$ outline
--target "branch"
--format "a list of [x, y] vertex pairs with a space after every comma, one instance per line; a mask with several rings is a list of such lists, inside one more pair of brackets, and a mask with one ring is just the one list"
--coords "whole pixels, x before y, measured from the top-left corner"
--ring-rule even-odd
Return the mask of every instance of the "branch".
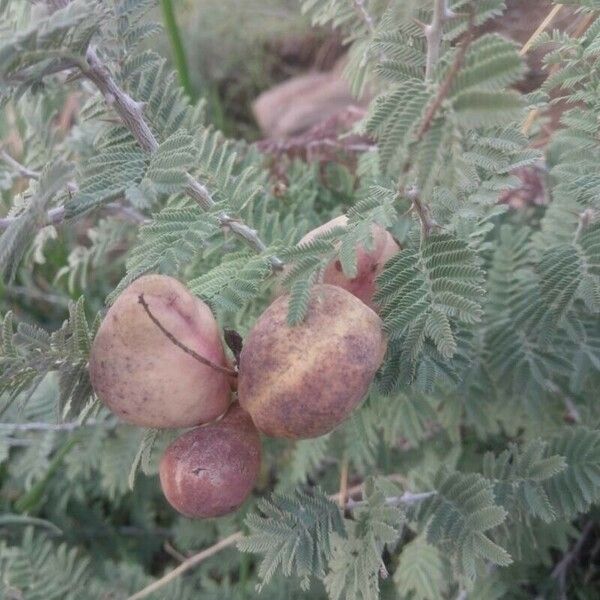
[[522, 47], [519, 53], [522, 57], [525, 55], [537, 39], [539, 36], [554, 19], [561, 10], [562, 10], [563, 6], [562, 4], [558, 4], [553, 7], [549, 13], [545, 18], [539, 25]]
[[[151, 154], [155, 152], [159, 146], [158, 141], [145, 119], [143, 113], [143, 105], [133, 99], [119, 87], [107, 68], [100, 59], [94, 47], [89, 47], [86, 53], [86, 58], [89, 66], [83, 70], [83, 74], [92, 81], [103, 95], [107, 103], [113, 107], [125, 125], [130, 131], [142, 149]], [[222, 211], [217, 214], [217, 218], [223, 228], [229, 229], [260, 253], [266, 251], [266, 246], [259, 237], [257, 232], [238, 219], [234, 218]], [[207, 188], [191, 175], [187, 174], [188, 183], [185, 189], [186, 193], [205, 210], [213, 209], [216, 205]], [[284, 264], [277, 256], [273, 256], [268, 258], [273, 270], [281, 270]]]
[[448, 0], [434, 0], [433, 14], [431, 23], [424, 26], [424, 32], [427, 42], [426, 66], [425, 77], [426, 81], [432, 81], [434, 70], [439, 60], [441, 46], [443, 35], [443, 26], [445, 22], [454, 16], [454, 13], [449, 9]]
[[86, 59], [89, 66], [83, 71], [84, 75], [95, 84], [104, 97], [106, 103], [112, 106], [138, 143], [142, 149], [151, 154], [158, 150], [159, 144], [143, 115], [143, 105], [133, 99], [120, 88], [105, 65], [101, 61], [94, 47], [90, 46], [86, 53]]
[[432, 216], [429, 208], [426, 204], [422, 202], [418, 191], [416, 188], [412, 188], [406, 195], [411, 202], [411, 208], [417, 215], [421, 223], [422, 235], [423, 238], [428, 237], [431, 232], [438, 224]]
[[590, 225], [595, 219], [595, 213], [592, 208], [588, 208], [579, 214], [579, 220], [577, 229], [575, 233], [575, 242], [578, 243], [581, 236]]
[[354, 0], [354, 4], [357, 10], [367, 26], [370, 32], [373, 33], [375, 32], [375, 24], [373, 19], [366, 8], [364, 0]]
[[570, 567], [577, 559], [583, 547], [593, 530], [595, 525], [593, 521], [589, 521], [582, 530], [579, 538], [574, 545], [571, 550], [564, 555], [560, 562], [556, 565], [551, 574], [551, 578], [558, 580], [561, 593], [561, 598], [566, 598], [566, 593], [565, 589], [566, 585], [566, 579], [567, 573]]
[[82, 423], [77, 421], [55, 424], [40, 422], [16, 423], [0, 423], [0, 430], [5, 430], [10, 433], [15, 432], [43, 431], [62, 432], [70, 432], [81, 428], [90, 427], [101, 427], [112, 428], [117, 426], [118, 422], [90, 420]]
[[152, 321], [170, 341], [186, 353], [191, 356], [199, 362], [225, 375], [233, 377], [237, 377], [237, 372], [231, 369], [219, 365], [202, 356], [178, 340], [172, 333], [167, 330], [153, 314], [144, 298], [144, 294], [140, 294], [137, 301], [141, 304], [148, 316]]
[[[386, 497], [385, 504], [390, 507], [411, 506], [434, 496], [437, 492], [433, 491], [418, 493], [413, 493], [408, 491], [399, 496]], [[355, 501], [350, 498], [346, 504], [346, 508], [349, 510], [366, 505], [366, 501]]]
[[349, 499], [348, 488], [348, 483], [349, 467], [347, 459], [345, 455], [342, 461], [340, 471], [340, 485], [338, 495], [338, 502], [339, 506], [343, 511]]
[[470, 23], [465, 37], [459, 47], [452, 63], [444, 79], [440, 85], [434, 100], [430, 105], [425, 114], [422, 122], [417, 132], [417, 142], [421, 140], [430, 128], [437, 114], [450, 90], [453, 82], [461, 67], [468, 49], [474, 38], [473, 21], [473, 13], [471, 13]]
[[[468, 49], [474, 38], [474, 14], [472, 10], [469, 19], [469, 23], [467, 32], [455, 55], [454, 59], [444, 79], [440, 85], [433, 101], [427, 109], [416, 134], [415, 143], [419, 143], [429, 130], [451, 88], [453, 82], [462, 65]], [[454, 16], [448, 9], [445, 1], [435, 0], [433, 19], [431, 25], [426, 26], [426, 36], [428, 44], [428, 62], [432, 53], [436, 61], [439, 57], [439, 43], [441, 39], [441, 27], [444, 21]], [[411, 189], [407, 194], [402, 189], [400, 194], [406, 194], [412, 202], [412, 208], [417, 214], [421, 222], [422, 238], [426, 238], [437, 224], [431, 216], [430, 208], [420, 200], [418, 189]], [[401, 170], [402, 175], [408, 173], [411, 167], [413, 152], [409, 154]], [[440, 40], [431, 33], [439, 29]]]
[[[45, 226], [57, 224], [63, 221], [65, 217], [65, 206], [59, 206], [49, 210], [46, 215], [46, 220], [43, 226]], [[0, 218], [0, 231], [7, 229], [12, 223], [20, 218], [18, 215], [14, 217], [8, 217]]]
[[242, 532], [238, 531], [205, 550], [185, 560], [177, 567], [164, 576], [143, 589], [132, 595], [126, 600], [139, 600], [148, 596], [166, 585], [184, 573], [220, 551], [237, 543], [243, 536]]
[[[127, 600], [140, 600], [157, 591], [184, 573], [220, 551], [236, 543], [243, 538], [243, 531], [239, 531], [218, 542], [214, 545], [192, 556], [186, 560], [180, 565], [142, 590], [127, 598]], [[347, 489], [348, 496], [356, 495], [362, 491], [362, 483]], [[393, 474], [386, 477], [392, 481], [404, 481], [404, 476], [397, 474]], [[328, 497], [333, 501], [338, 501], [341, 494], [335, 494]]]
[[[103, 205], [109, 214], [120, 216], [125, 220], [138, 224], [144, 224], [150, 221], [144, 215], [132, 207], [123, 205], [118, 202], [110, 202]], [[5, 150], [0, 148], [0, 159], [3, 160], [17, 172], [20, 176], [30, 179], [38, 180], [41, 176], [40, 172], [30, 169], [19, 162], [9, 155]], [[66, 211], [65, 206], [61, 205], [49, 210], [46, 214], [46, 218], [42, 226], [55, 225], [59, 224], [65, 220], [66, 216]], [[0, 218], [0, 232], [6, 229], [20, 216]], [[66, 186], [70, 195], [76, 192], [78, 185], [74, 182], [70, 182]]]
[[[526, 54], [530, 47], [540, 34], [551, 22], [556, 16], [563, 5], [559, 4], [554, 7], [536, 30], [520, 50], [520, 55], [523, 56]], [[583, 35], [588, 27], [595, 18], [596, 14], [592, 12], [582, 18], [572, 37], [575, 39]], [[537, 108], [533, 108], [526, 117], [521, 130], [523, 134], [527, 135], [539, 115], [541, 111]], [[549, 75], [556, 73], [560, 67], [560, 63], [556, 63], [550, 68]]]
[[[150, 221], [141, 213], [132, 207], [125, 206], [117, 202], [109, 202], [103, 206], [110, 215], [121, 217], [123, 220], [138, 224], [145, 224]], [[45, 221], [41, 226], [57, 225], [63, 222], [66, 218], [66, 211], [65, 206], [61, 205], [47, 211]], [[19, 215], [16, 216], [0, 218], [0, 231], [7, 229], [13, 222], [19, 219]]]
[[32, 170], [23, 165], [11, 156], [4, 149], [0, 149], [0, 158], [17, 172], [20, 176], [24, 178], [37, 180], [40, 176], [39, 172]]
[[29, 299], [41, 301], [50, 304], [52, 304], [67, 308], [70, 302], [70, 298], [67, 296], [63, 296], [46, 292], [37, 288], [30, 288], [23, 286], [11, 285], [9, 284], [5, 286], [5, 291], [8, 298], [19, 296]]

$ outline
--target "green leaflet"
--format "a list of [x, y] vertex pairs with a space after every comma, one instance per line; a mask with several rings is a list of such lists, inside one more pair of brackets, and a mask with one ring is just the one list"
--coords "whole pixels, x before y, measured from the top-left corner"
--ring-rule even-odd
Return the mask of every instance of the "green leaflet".
[[259, 568], [259, 576], [262, 582], [261, 586], [269, 582], [277, 569], [281, 568], [283, 573], [288, 576], [293, 574], [301, 578], [303, 589], [308, 589], [312, 577], [324, 576], [327, 559], [331, 556], [332, 535], [345, 536], [343, 521], [338, 507], [321, 492], [317, 488], [312, 495], [296, 491], [291, 495], [273, 495], [270, 500], [264, 499], [259, 502], [258, 507], [263, 516], [252, 514], [247, 517], [246, 524], [249, 529], [249, 535], [237, 544], [239, 549], [245, 552], [259, 553], [264, 555]]

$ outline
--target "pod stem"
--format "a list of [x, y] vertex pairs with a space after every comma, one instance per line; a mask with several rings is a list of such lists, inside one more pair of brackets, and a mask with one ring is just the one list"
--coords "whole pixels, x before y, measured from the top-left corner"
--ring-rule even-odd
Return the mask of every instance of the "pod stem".
[[138, 302], [141, 304], [148, 316], [152, 321], [170, 341], [186, 353], [201, 363], [219, 372], [228, 376], [235, 377], [238, 375], [237, 371], [221, 366], [202, 356], [181, 342], [170, 332], [164, 327], [151, 311], [144, 297], [144, 293], [138, 296]]

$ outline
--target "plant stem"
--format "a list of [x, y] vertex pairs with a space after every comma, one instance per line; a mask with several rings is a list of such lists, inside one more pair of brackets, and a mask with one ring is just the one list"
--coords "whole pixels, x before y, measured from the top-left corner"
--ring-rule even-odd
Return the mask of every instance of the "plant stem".
[[[59, 206], [49, 210], [46, 215], [46, 222], [43, 224], [44, 226], [57, 224], [63, 221], [65, 217], [65, 206]], [[19, 215], [15, 217], [8, 217], [0, 218], [0, 231], [7, 229], [13, 222], [19, 219]]]
[[434, 100], [425, 113], [422, 123], [417, 132], [417, 141], [421, 141], [430, 128], [438, 112], [442, 106], [444, 100], [450, 91], [452, 84], [462, 65], [468, 49], [474, 38], [473, 24], [471, 21], [467, 34], [458, 49], [451, 65], [444, 79], [441, 83]]
[[177, 22], [172, 0], [161, 0], [162, 13], [166, 31], [169, 37], [173, 58], [180, 82], [184, 90], [191, 100], [195, 100], [195, 95], [191, 81], [184, 47], [179, 27]]
[[338, 502], [341, 509], [344, 510], [346, 503], [348, 499], [348, 483], [349, 467], [348, 460], [346, 456], [344, 456], [341, 461], [340, 478], [340, 482], [338, 498]]
[[117, 426], [117, 422], [91, 420], [86, 422], [82, 423], [76, 421], [56, 424], [40, 422], [12, 423], [0, 423], [0, 430], [5, 430], [10, 433], [17, 432], [36, 432], [40, 431], [49, 432], [71, 432], [82, 428], [91, 427], [113, 428]]
[[566, 599], [566, 581], [568, 570], [577, 559], [582, 549], [593, 531], [595, 524], [593, 521], [588, 521], [581, 531], [578, 539], [572, 548], [572, 549], [567, 552], [553, 570], [550, 577], [557, 580], [561, 596], [559, 597]]
[[364, 21], [368, 28], [371, 33], [375, 33], [375, 26], [374, 21], [372, 17], [369, 13], [367, 9], [365, 4], [365, 0], [354, 0], [354, 4], [361, 17]]
[[3, 149], [0, 149], [0, 158], [17, 172], [19, 176], [24, 178], [37, 180], [40, 176], [39, 172], [32, 170], [27, 167], [23, 165], [15, 159]]
[[[400, 496], [386, 497], [385, 502], [386, 506], [394, 507], [403, 506], [411, 506], [434, 496], [437, 492], [433, 491], [428, 491], [430, 492], [417, 493], [405, 492]], [[367, 505], [365, 501], [355, 501], [350, 498], [346, 504], [346, 508], [349, 510]]]
[[148, 596], [164, 586], [201, 562], [225, 548], [233, 545], [239, 541], [243, 536], [242, 532], [238, 531], [205, 550], [199, 553], [194, 555], [183, 562], [179, 566], [148, 586], [129, 597], [127, 600], [139, 600]]
[[[110, 202], [102, 206], [109, 215], [118, 217], [125, 221], [141, 225], [146, 224], [150, 221], [144, 215], [131, 206], [126, 206], [116, 202]], [[46, 219], [42, 226], [57, 225], [63, 222], [66, 217], [66, 211], [64, 206], [60, 205], [47, 211], [46, 215]], [[14, 221], [20, 218], [18, 215], [13, 217], [6, 217], [0, 218], [0, 231], [7, 229]]]
[[[105, 98], [106, 102], [114, 108], [124, 124], [130, 131], [142, 149], [152, 155], [158, 148], [160, 144], [143, 116], [143, 104], [136, 101], [120, 88], [105, 65], [98, 56], [96, 49], [90, 46], [86, 53], [88, 67], [83, 70], [83, 74], [94, 83]], [[232, 231], [260, 253], [266, 251], [266, 246], [258, 236], [257, 232], [238, 219], [233, 218], [223, 211], [219, 211], [217, 217], [222, 227]], [[188, 183], [185, 189], [186, 193], [193, 199], [205, 210], [209, 210], [215, 207], [215, 202], [207, 188], [189, 173], [187, 177]], [[281, 270], [285, 264], [276, 256], [270, 256], [268, 260], [273, 270]]]
[[434, 0], [433, 13], [431, 24], [425, 26], [425, 36], [427, 40], [426, 66], [425, 77], [426, 81], [431, 81], [433, 77], [433, 73], [439, 59], [441, 45], [443, 34], [443, 25], [447, 17], [448, 8], [446, 4], [448, 0]]
[[[127, 598], [127, 600], [140, 600], [146, 597], [160, 589], [184, 573], [220, 551], [236, 543], [243, 538], [243, 531], [238, 531], [208, 548], [192, 556], [183, 562], [177, 567], [145, 588]], [[426, 499], [437, 492], [428, 492], [416, 494], [409, 492], [405, 492], [402, 496], [387, 498], [385, 503], [391, 506], [396, 506], [400, 504], [412, 504]], [[362, 488], [362, 483], [347, 489], [347, 495], [350, 497], [361, 492]], [[404, 476], [397, 474], [393, 474], [386, 478], [391, 481], [404, 481]], [[328, 496], [331, 501], [339, 501], [341, 495], [339, 493]], [[352, 507], [355, 507], [362, 502], [353, 502]], [[350, 502], [347, 507], [350, 508]]]
[[[451, 90], [452, 84], [462, 65], [468, 49], [474, 38], [474, 13], [471, 11], [467, 33], [457, 50], [454, 59], [441, 83], [433, 100], [427, 109], [423, 118], [417, 130], [415, 142], [417, 144], [422, 141], [425, 135], [430, 129], [445, 99]], [[446, 0], [435, 0], [432, 23], [426, 27], [425, 32], [427, 40], [427, 57], [428, 63], [433, 60], [431, 69], [436, 64], [439, 57], [439, 45], [441, 41], [441, 28], [444, 22], [453, 16], [446, 4]], [[422, 240], [426, 239], [436, 224], [427, 205], [421, 200], [418, 189], [405, 190], [403, 176], [409, 172], [412, 165], [413, 152], [409, 155], [401, 169], [400, 186], [400, 194], [408, 196], [412, 203], [412, 208], [417, 214], [421, 222]]]
[[[520, 50], [520, 55], [524, 56], [527, 52], [534, 41], [540, 34], [551, 22], [556, 16], [563, 5], [561, 4], [555, 6]], [[526, 136], [535, 122], [541, 111], [537, 108], [533, 108], [528, 114], [522, 126], [521, 132]], [[593, 11], [582, 18], [572, 37], [577, 38], [583, 34], [596, 16]], [[548, 74], [553, 75], [560, 67], [559, 63], [553, 65]]]
[[540, 24], [522, 47], [519, 53], [522, 56], [524, 56], [539, 36], [546, 28], [563, 8], [563, 4], [556, 4], [551, 10], [544, 20]]
[[152, 321], [171, 342], [199, 362], [225, 375], [233, 377], [237, 377], [237, 372], [231, 369], [221, 366], [202, 356], [181, 342], [170, 332], [164, 327], [151, 311], [147, 303], [144, 298], [144, 294], [140, 294], [137, 301], [141, 304], [148, 316]]

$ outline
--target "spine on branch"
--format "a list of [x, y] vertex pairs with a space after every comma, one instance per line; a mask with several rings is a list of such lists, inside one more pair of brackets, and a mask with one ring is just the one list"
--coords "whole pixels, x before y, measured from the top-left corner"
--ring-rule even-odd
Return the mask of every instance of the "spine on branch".
[[[89, 47], [86, 56], [89, 67], [84, 71], [84, 75], [94, 83], [106, 100], [115, 110], [124, 124], [130, 131], [142, 149], [151, 154], [155, 152], [159, 146], [158, 141], [144, 117], [142, 104], [136, 101], [120, 88], [100, 58], [94, 47]], [[219, 213], [217, 217], [222, 227], [230, 230], [261, 254], [266, 250], [266, 246], [259, 237], [257, 232], [238, 219], [232, 217], [223, 211]], [[216, 205], [207, 188], [191, 175], [187, 174], [188, 183], [185, 189], [187, 195], [195, 201], [204, 210], [211, 210]], [[279, 270], [283, 269], [283, 262], [273, 255], [269, 260], [273, 270]]]

